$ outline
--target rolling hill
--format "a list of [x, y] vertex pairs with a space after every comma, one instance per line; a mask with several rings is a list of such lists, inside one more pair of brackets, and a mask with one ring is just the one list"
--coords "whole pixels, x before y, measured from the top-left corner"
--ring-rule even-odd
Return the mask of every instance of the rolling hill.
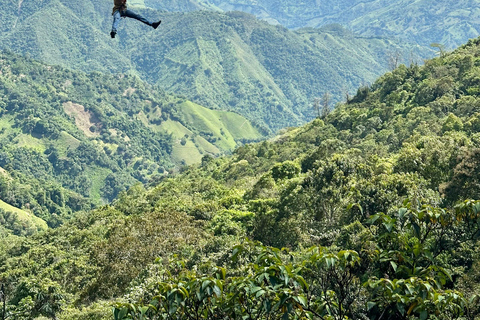
[[274, 132], [286, 126], [297, 125], [313, 118], [315, 114], [312, 105], [313, 100], [329, 92], [334, 102], [344, 99], [345, 93], [372, 81], [388, 68], [389, 54], [397, 51], [405, 63], [417, 62], [433, 54], [430, 49], [383, 38], [358, 36], [337, 25], [322, 28], [293, 31], [260, 21], [248, 14], [199, 11], [188, 13], [170, 13], [140, 8], [150, 6], [148, 2], [136, 2], [138, 11], [152, 19], [163, 18], [161, 29], [153, 30], [135, 21], [123, 20], [117, 39], [111, 40], [108, 35], [111, 22], [111, 7], [108, 2], [84, 1], [79, 5], [70, 1], [49, 0], [40, 2], [8, 3], [0, 15], [2, 30], [0, 37], [1, 47], [53, 64], [90, 72], [95, 71], [134, 74], [169, 91], [186, 96], [190, 100], [206, 107], [238, 112], [267, 131]]
[[428, 0], [396, 0], [392, 1], [374, 0], [363, 1], [359, 0], [329, 0], [325, 1], [311, 0], [305, 1], [283, 0], [278, 1], [270, 0], [244, 0], [174, 1], [149, 0], [142, 5], [172, 11], [178, 11], [208, 9], [214, 8], [223, 11], [231, 11], [236, 10], [250, 13], [273, 24], [280, 24], [293, 29], [307, 27], [320, 27], [333, 23], [338, 23], [364, 36], [372, 36], [393, 37], [427, 46], [433, 43], [440, 43], [448, 49], [452, 49], [464, 43], [470, 38], [474, 38], [478, 36], [480, 29], [479, 19], [480, 11], [480, 0], [468, 0], [454, 1], [442, 0], [433, 2]]
[[172, 318], [183, 319], [252, 319], [308, 318], [313, 319], [429, 319], [447, 320], [476, 319], [480, 314], [480, 253], [478, 249], [480, 236], [480, 179], [480, 37], [452, 52], [426, 62], [424, 66], [401, 66], [385, 74], [370, 86], [360, 88], [357, 94], [328, 114], [301, 127], [292, 128], [269, 140], [239, 147], [229, 157], [204, 157], [201, 163], [147, 187], [136, 185], [121, 195], [110, 205], [79, 214], [64, 225], [29, 238], [0, 238], [0, 276], [6, 282], [8, 313], [28, 318], [45, 317], [61, 319], [145, 319]]
[[90, 74], [48, 65], [10, 53], [0, 53], [0, 167], [16, 179], [12, 183], [2, 175], [0, 195], [2, 200], [19, 208], [29, 205], [35, 214], [45, 218], [52, 212], [62, 216], [112, 199], [121, 191], [139, 182], [147, 183], [149, 179], [161, 177], [186, 164], [199, 163], [204, 155], [214, 156], [230, 152], [239, 144], [260, 139], [265, 134], [239, 114], [218, 110], [211, 110], [182, 98], [166, 93], [157, 87], [146, 84], [135, 76]]
[[48, 227], [46, 222], [42, 219], [35, 216], [31, 212], [14, 207], [1, 200], [0, 201], [0, 235], [11, 233], [19, 235], [30, 235], [35, 233], [41, 231], [47, 230]]
[[[278, 26], [272, 26], [249, 15], [238, 12], [224, 14], [201, 11], [182, 15], [164, 15], [167, 22], [160, 33], [135, 34], [135, 39], [144, 39], [130, 55], [142, 77], [170, 91], [181, 93], [205, 106], [236, 111], [274, 132], [284, 127], [303, 123], [315, 115], [312, 105], [313, 99], [329, 91], [336, 101], [352, 88], [369, 82], [377, 76], [375, 70], [384, 70], [388, 64], [387, 51], [401, 51], [405, 57], [413, 55], [419, 59], [424, 53], [420, 47], [400, 46], [386, 39], [367, 39], [359, 37], [336, 24], [320, 29], [307, 29], [294, 32]], [[124, 38], [126, 51], [133, 40], [131, 32], [120, 31], [120, 36]]]

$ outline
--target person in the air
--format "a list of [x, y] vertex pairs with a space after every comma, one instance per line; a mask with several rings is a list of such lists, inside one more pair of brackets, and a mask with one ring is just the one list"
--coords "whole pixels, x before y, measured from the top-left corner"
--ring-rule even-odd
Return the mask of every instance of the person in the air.
[[161, 21], [155, 22], [151, 22], [145, 18], [140, 15], [135, 13], [132, 11], [127, 9], [127, 5], [126, 4], [127, 0], [114, 0], [114, 6], [112, 12], [113, 18], [113, 22], [112, 29], [110, 35], [114, 39], [117, 32], [118, 25], [121, 17], [126, 17], [135, 19], [144, 23], [156, 29], [160, 25]]

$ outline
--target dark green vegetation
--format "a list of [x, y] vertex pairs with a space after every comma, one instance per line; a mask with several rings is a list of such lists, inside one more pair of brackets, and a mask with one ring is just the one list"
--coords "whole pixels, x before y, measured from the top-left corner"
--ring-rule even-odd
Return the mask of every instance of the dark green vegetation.
[[[371, 83], [389, 67], [389, 54], [398, 52], [404, 62], [421, 61], [424, 57], [433, 55], [431, 49], [380, 38], [367, 38], [356, 35], [337, 25], [322, 28], [292, 31], [257, 20], [253, 16], [239, 12], [225, 14], [214, 12], [171, 13], [135, 8], [140, 13], [152, 19], [162, 18], [163, 22], [160, 29], [154, 30], [136, 21], [128, 19], [122, 20], [117, 39], [110, 39], [109, 32], [111, 25], [111, 1], [95, 1], [48, 0], [44, 1], [8, 1], [1, 12], [0, 46], [48, 63], [91, 72], [134, 73], [168, 91], [184, 95], [190, 100], [207, 107], [235, 111], [273, 133], [284, 127], [301, 124], [312, 119], [315, 113], [311, 105], [314, 98], [319, 97], [329, 92], [333, 101], [341, 101], [347, 92], [352, 91], [365, 83]], [[131, 2], [142, 5], [141, 1]]]
[[[9, 318], [28, 319], [42, 316], [54, 319], [253, 319], [469, 319], [479, 319], [480, 267], [480, 203], [471, 199], [479, 199], [480, 127], [480, 38], [451, 53], [427, 62], [424, 66], [402, 66], [382, 77], [370, 87], [361, 87], [356, 95], [330, 113], [302, 127], [287, 131], [273, 140], [239, 147], [231, 157], [215, 158], [204, 156], [200, 165], [185, 169], [181, 174], [158, 181], [154, 187], [145, 189], [139, 184], [121, 194], [112, 204], [77, 216], [62, 226], [27, 238], [9, 235], [0, 242], [0, 278], [6, 285]], [[111, 314], [110, 303], [115, 303], [115, 312]]]
[[26, 210], [46, 220], [52, 226], [79, 210], [91, 209], [94, 204], [113, 200], [118, 193], [138, 182], [146, 183], [166, 175], [170, 169], [184, 165], [199, 162], [204, 154], [216, 155], [233, 150], [237, 143], [259, 139], [263, 135], [244, 118], [231, 112], [210, 110], [173, 95], [166, 94], [158, 88], [144, 83], [135, 76], [114, 76], [97, 73], [86, 74], [50, 66], [11, 54], [0, 54], [0, 199], [12, 206]]
[[441, 0], [434, 1], [424, 0], [396, 0], [392, 1], [370, 0], [309, 0], [305, 1], [287, 0], [210, 0], [206, 1], [184, 0], [169, 1], [157, 0], [147, 0], [142, 3], [149, 7], [174, 11], [179, 11], [215, 8], [218, 10], [229, 11], [235, 10], [247, 12], [267, 21], [283, 25], [289, 28], [319, 27], [332, 23], [339, 23], [356, 32], [365, 36], [381, 36], [395, 37], [427, 46], [432, 43], [440, 43], [449, 48], [454, 48], [472, 38], [477, 37], [480, 30], [479, 18], [480, 12], [480, 0], [461, 0], [457, 1]]
[[160, 33], [154, 33], [152, 37], [136, 35], [146, 40], [130, 56], [144, 78], [174, 92], [181, 93], [205, 106], [233, 110], [275, 132], [281, 128], [302, 123], [313, 118], [315, 113], [312, 107], [313, 98], [321, 96], [328, 91], [336, 102], [352, 89], [377, 77], [378, 70], [385, 70], [388, 65], [387, 51], [400, 51], [408, 58], [417, 58], [424, 54], [421, 48], [406, 45], [402, 46], [385, 39], [367, 39], [359, 37], [337, 25], [333, 25], [320, 29], [305, 29], [293, 32], [279, 26], [272, 26], [247, 14], [236, 12], [224, 14], [207, 12], [197, 12], [183, 15], [164, 15], [167, 22]]

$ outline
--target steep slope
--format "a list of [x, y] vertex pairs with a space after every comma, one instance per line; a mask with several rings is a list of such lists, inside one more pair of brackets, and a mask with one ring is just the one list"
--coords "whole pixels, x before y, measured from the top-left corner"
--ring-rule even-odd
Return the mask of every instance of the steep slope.
[[119, 48], [113, 44], [105, 41], [110, 22], [111, 6], [109, 2], [103, 1], [84, 1], [78, 2], [54, 0], [37, 2], [25, 1], [9, 1], [4, 5], [4, 9], [0, 16], [2, 31], [0, 37], [0, 49], [10, 49], [18, 53], [27, 54], [36, 59], [52, 64], [66, 66], [88, 72], [94, 71], [111, 72], [127, 72], [134, 69], [128, 58], [119, 53]]
[[169, 13], [139, 8], [149, 5], [140, 3], [135, 9], [151, 19], [162, 18], [164, 22], [159, 30], [153, 30], [142, 24], [128, 19], [123, 20], [116, 40], [110, 39], [108, 33], [111, 21], [110, 4], [103, 2], [84, 1], [79, 7], [71, 1], [49, 0], [41, 3], [22, 3], [19, 12], [11, 2], [8, 7], [12, 11], [0, 12], [0, 18], [6, 21], [0, 40], [1, 46], [19, 53], [23, 53], [44, 61], [90, 72], [94, 71], [137, 74], [149, 81], [207, 107], [233, 111], [248, 117], [266, 130], [274, 132], [286, 126], [297, 125], [311, 119], [315, 113], [311, 106], [313, 99], [329, 91], [334, 101], [341, 101], [345, 92], [373, 80], [388, 68], [388, 53], [399, 51], [407, 64], [413, 55], [420, 60], [432, 54], [431, 50], [384, 39], [359, 37], [336, 26], [324, 29], [293, 32], [281, 27], [258, 21], [251, 15], [238, 13], [221, 14], [215, 12]]
[[359, 16], [347, 23], [352, 29], [366, 36], [382, 36], [395, 37], [426, 45], [433, 43], [443, 44], [448, 49], [452, 49], [472, 38], [476, 38], [480, 31], [480, 1], [476, 0], [446, 1], [398, 1], [382, 8], [379, 0], [372, 4], [373, 10], [367, 14]]
[[[254, 315], [262, 320], [303, 316], [313, 318], [338, 318], [395, 319], [407, 317], [413, 319], [427, 319], [429, 315], [446, 320], [478, 317], [480, 254], [477, 249], [480, 238], [480, 202], [471, 199], [479, 198], [480, 128], [480, 93], [479, 89], [480, 37], [449, 54], [426, 62], [424, 66], [402, 66], [384, 75], [370, 87], [361, 87], [356, 95], [324, 117], [299, 128], [291, 129], [271, 140], [242, 146], [229, 157], [204, 157], [201, 164], [187, 168], [181, 174], [163, 179], [147, 190], [138, 184], [119, 196], [111, 205], [80, 215], [65, 225], [30, 239], [11, 242], [0, 240], [0, 267], [0, 275], [7, 285], [9, 312], [32, 318], [42, 316], [63, 319], [110, 319], [113, 299], [115, 319], [176, 317], [187, 320], [186, 314], [209, 320], [220, 314], [225, 318]], [[328, 295], [314, 295], [328, 290]]]
[[[144, 83], [134, 76], [114, 76], [97, 73], [88, 74], [47, 65], [11, 54], [5, 53], [0, 55], [0, 165], [10, 173], [17, 172], [30, 178], [46, 182], [56, 183], [97, 203], [102, 200], [111, 200], [121, 191], [139, 181], [146, 182], [153, 176], [160, 176], [183, 163], [200, 162], [202, 156], [207, 154], [215, 156], [233, 150], [237, 143], [260, 139], [263, 134], [251, 125], [249, 121], [239, 115], [221, 111], [212, 111], [181, 98], [166, 94], [157, 88]], [[175, 138], [191, 142], [192, 153], [177, 153], [178, 146]], [[180, 135], [165, 128], [167, 124], [185, 128], [189, 135]], [[61, 196], [54, 203], [76, 210], [74, 204]], [[25, 199], [19, 206], [24, 205], [29, 201]], [[10, 204], [17, 205], [12, 197]], [[231, 118], [237, 119], [233, 124]]]
[[0, 238], [7, 234], [12, 233], [18, 235], [30, 235], [36, 232], [41, 231], [47, 230], [48, 227], [45, 221], [35, 216], [30, 212], [14, 207], [0, 200]]
[[163, 27], [162, 32], [145, 35], [139, 33], [119, 34], [125, 38], [125, 50], [132, 44], [132, 36], [143, 40], [131, 54], [132, 60], [146, 79], [174, 92], [181, 93], [203, 105], [224, 109], [234, 110], [264, 126], [275, 131], [283, 127], [301, 123], [313, 117], [314, 111], [311, 105], [313, 98], [329, 92], [337, 102], [349, 89], [371, 81], [376, 77], [376, 70], [385, 70], [388, 64], [387, 52], [401, 51], [405, 57], [424, 57], [424, 52], [420, 47], [399, 46], [394, 42], [383, 39], [366, 39], [355, 35], [338, 26], [330, 26], [323, 29], [311, 29], [294, 32], [258, 21], [252, 16], [238, 12], [225, 14], [206, 12], [197, 12], [183, 15], [166, 15], [167, 22]]
[[186, 10], [198, 10], [198, 6], [204, 9], [212, 6], [224, 11], [238, 10], [252, 14], [271, 23], [284, 25], [289, 28], [318, 27], [333, 23], [339, 23], [363, 35], [370, 36], [397, 37], [409, 41], [415, 41], [419, 44], [426, 45], [433, 43], [441, 43], [448, 49], [454, 48], [479, 34], [480, 26], [478, 19], [480, 12], [480, 1], [472, 0], [450, 1], [446, 0], [436, 1], [396, 0], [392, 1], [374, 0], [363, 1], [359, 0], [330, 0], [324, 1], [312, 0], [304, 1], [282, 0], [278, 1], [268, 0], [251, 0], [243, 1], [233, 0], [187, 1], [195, 5], [186, 6], [186, 1], [175, 1], [175, 5], [158, 0], [149, 0], [148, 5], [153, 8], [175, 11], [179, 9]]

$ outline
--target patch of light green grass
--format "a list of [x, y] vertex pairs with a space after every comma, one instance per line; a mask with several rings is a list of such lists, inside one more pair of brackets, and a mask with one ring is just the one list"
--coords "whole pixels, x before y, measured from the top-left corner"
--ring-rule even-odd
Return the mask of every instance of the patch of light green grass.
[[232, 135], [235, 140], [240, 139], [246, 139], [253, 140], [262, 138], [263, 136], [251, 123], [251, 122], [242, 116], [238, 114], [231, 112], [220, 112], [219, 116], [221, 120], [227, 129]]
[[24, 147], [28, 148], [33, 149], [41, 153], [43, 153], [46, 149], [45, 142], [41, 139], [39, 139], [27, 134], [20, 134], [14, 139], [14, 143], [15, 143], [20, 147]]
[[173, 135], [174, 139], [180, 139], [186, 135], [184, 134], [192, 135], [192, 132], [186, 128], [180, 123], [175, 121], [169, 120], [167, 120], [160, 125], [160, 128], [168, 133]]
[[216, 146], [225, 151], [232, 151], [237, 145], [237, 140], [242, 139], [257, 139], [262, 137], [259, 131], [244, 117], [235, 113], [218, 110], [212, 110], [190, 102], [186, 102], [181, 105], [181, 109], [184, 114], [186, 120], [193, 126], [202, 131], [211, 132], [219, 139], [215, 144]]
[[101, 195], [101, 188], [104, 186], [106, 177], [112, 172], [108, 169], [104, 168], [91, 168], [87, 169], [87, 174], [91, 182], [90, 196], [94, 201], [96, 203], [103, 203], [103, 201]]
[[12, 117], [8, 115], [2, 115], [2, 117], [0, 117], [0, 129], [10, 129], [12, 127], [13, 121], [13, 117]]
[[1, 200], [0, 201], [0, 208], [8, 212], [12, 212], [17, 215], [18, 220], [23, 221], [30, 221], [34, 224], [38, 231], [39, 230], [44, 230], [48, 229], [47, 223], [42, 219], [37, 217], [31, 213], [28, 212], [15, 207], [8, 204]]
[[[180, 123], [172, 120], [167, 120], [160, 125], [160, 128], [168, 133], [172, 134], [175, 141], [173, 145], [172, 156], [175, 162], [180, 163], [184, 160], [187, 165], [200, 162], [203, 155], [204, 150], [208, 152], [215, 150], [218, 151], [214, 154], [219, 154], [219, 150], [214, 146], [204, 139], [200, 139], [201, 137], [195, 137], [195, 144], [192, 140], [192, 132], [186, 128]], [[185, 135], [189, 135], [185, 145], [181, 145], [181, 140]]]
[[194, 164], [200, 162], [203, 156], [200, 152], [195, 143], [190, 140], [187, 140], [186, 144], [182, 145], [178, 142], [174, 144], [172, 154], [173, 157], [176, 162], [180, 162], [183, 160], [188, 165]]
[[202, 152], [203, 150], [203, 153], [208, 153], [213, 155], [217, 155], [221, 153], [220, 149], [214, 145], [212, 144], [204, 138], [200, 136], [196, 136], [198, 137], [195, 137], [195, 143]]
[[61, 156], [66, 156], [69, 149], [75, 149], [80, 145], [80, 141], [68, 133], [64, 131], [62, 131], [59, 136], [55, 143], [55, 146], [59, 152]]
[[219, 139], [215, 144], [222, 150], [232, 150], [236, 145], [235, 140], [221, 121], [217, 112], [195, 104], [191, 102], [186, 102], [181, 105], [181, 109], [187, 122], [194, 127], [199, 129], [200, 131], [211, 132]]

